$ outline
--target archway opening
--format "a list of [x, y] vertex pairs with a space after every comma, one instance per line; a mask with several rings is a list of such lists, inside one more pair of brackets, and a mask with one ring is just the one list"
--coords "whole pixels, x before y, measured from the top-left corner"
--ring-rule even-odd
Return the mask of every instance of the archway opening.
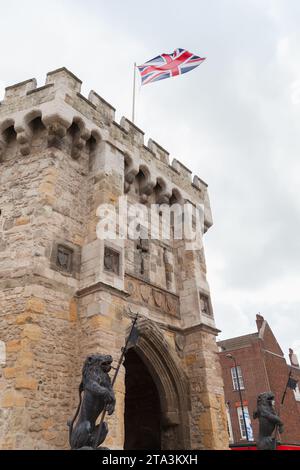
[[134, 349], [130, 349], [126, 354], [124, 364], [126, 373], [125, 378], [125, 437], [124, 450], [130, 450], [152, 449], [161, 450], [161, 408], [158, 390], [147, 367]]

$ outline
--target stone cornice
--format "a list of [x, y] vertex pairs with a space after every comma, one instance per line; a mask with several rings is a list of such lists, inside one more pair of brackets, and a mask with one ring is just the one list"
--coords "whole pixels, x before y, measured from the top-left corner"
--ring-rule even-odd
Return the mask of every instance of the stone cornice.
[[205, 324], [201, 323], [184, 329], [176, 327], [172, 325], [166, 325], [161, 324], [160, 326], [163, 328], [165, 326], [165, 328], [169, 329], [186, 336], [197, 332], [205, 332], [213, 335], [216, 336], [222, 331], [218, 329]]
[[75, 297], [80, 298], [94, 293], [100, 291], [105, 290], [111, 292], [115, 295], [122, 298], [126, 298], [130, 295], [127, 291], [119, 289], [115, 287], [105, 283], [101, 281], [98, 282], [84, 288], [80, 289], [75, 293]]

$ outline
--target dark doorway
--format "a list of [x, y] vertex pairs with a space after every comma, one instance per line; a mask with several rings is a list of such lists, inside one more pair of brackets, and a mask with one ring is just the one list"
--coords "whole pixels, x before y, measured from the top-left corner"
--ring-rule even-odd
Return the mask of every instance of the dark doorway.
[[155, 384], [145, 364], [136, 352], [132, 348], [126, 353], [124, 365], [126, 370], [125, 381], [125, 441], [124, 450], [145, 449], [150, 449], [161, 450], [161, 424], [160, 420], [161, 414], [159, 395]]

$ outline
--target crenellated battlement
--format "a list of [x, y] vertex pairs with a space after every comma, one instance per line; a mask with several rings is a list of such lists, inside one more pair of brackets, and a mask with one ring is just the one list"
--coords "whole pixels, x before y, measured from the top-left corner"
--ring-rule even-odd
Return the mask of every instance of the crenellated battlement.
[[145, 174], [147, 182], [145, 191], [149, 193], [157, 183], [157, 178], [160, 178], [160, 185], [165, 188], [163, 200], [171, 196], [174, 190], [179, 191], [182, 199], [188, 199], [195, 202], [205, 201], [207, 189], [207, 185], [196, 175], [192, 180], [192, 172], [176, 159], [170, 160], [169, 153], [150, 137], [146, 146], [144, 139], [144, 132], [126, 117], [122, 117], [120, 123], [115, 123], [115, 109], [92, 89], [87, 98], [81, 94], [82, 81], [67, 69], [63, 67], [49, 72], [44, 85], [38, 87], [36, 79], [31, 79], [6, 87], [4, 99], [0, 104], [0, 162], [8, 143], [8, 135], [15, 134], [21, 155], [25, 156], [30, 153], [34, 130], [32, 122], [38, 118], [47, 131], [47, 146], [60, 148], [68, 132], [72, 129], [73, 141], [70, 151], [72, 158], [77, 159], [83, 158], [86, 148], [92, 146], [91, 141], [98, 143], [103, 140], [110, 143], [125, 155], [125, 179], [128, 190], [136, 175], [141, 171]]

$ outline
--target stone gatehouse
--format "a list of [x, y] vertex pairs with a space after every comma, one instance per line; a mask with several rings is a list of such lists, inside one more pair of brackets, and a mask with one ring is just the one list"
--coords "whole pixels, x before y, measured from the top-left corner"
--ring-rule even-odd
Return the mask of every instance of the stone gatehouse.
[[0, 449], [55, 449], [68, 448], [67, 420], [74, 414], [78, 401], [78, 389], [83, 361], [89, 353], [110, 353], [117, 362], [133, 317], [139, 312], [138, 326], [139, 336], [137, 344], [128, 351], [115, 386], [117, 404], [115, 413], [108, 419], [110, 432], [105, 444], [112, 449], [222, 449], [228, 446], [222, 381], [215, 339], [217, 333], [212, 310], [203, 249], [191, 250], [185, 239], [149, 239], [144, 235], [137, 240], [97, 238], [98, 208], [103, 204], [117, 205], [120, 196], [127, 195], [128, 201], [149, 207], [152, 203], [203, 205], [205, 232], [212, 224], [207, 185], [177, 160], [170, 162], [168, 152], [151, 139], [145, 145], [143, 132], [127, 119], [122, 117], [120, 124], [114, 121], [115, 109], [92, 90], [87, 99], [81, 93], [81, 81], [64, 67], [48, 73], [45, 86], [38, 87], [34, 79], [8, 87], [0, 107], [0, 337], [6, 358], [0, 366]]

